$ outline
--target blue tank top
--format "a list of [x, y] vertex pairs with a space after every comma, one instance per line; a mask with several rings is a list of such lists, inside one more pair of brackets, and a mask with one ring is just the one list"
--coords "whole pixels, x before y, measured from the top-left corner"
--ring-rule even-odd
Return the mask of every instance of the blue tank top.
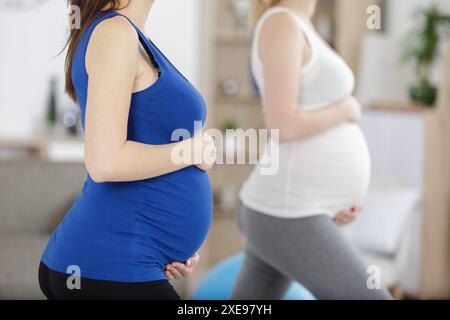
[[[42, 261], [52, 270], [67, 273], [69, 267], [76, 266], [80, 268], [81, 277], [102, 280], [126, 282], [141, 282], [165, 279], [164, 268], [166, 264], [173, 262], [184, 262], [196, 252], [203, 242], [211, 225], [212, 211], [212, 191], [207, 173], [193, 166], [151, 179], [132, 182], [108, 183], [95, 183], [88, 174], [81, 193], [51, 237], [42, 256]], [[140, 40], [150, 57], [159, 69], [159, 78], [153, 85], [143, 90], [132, 94], [128, 125], [128, 140], [154, 145], [171, 143], [172, 132], [177, 129], [186, 129], [193, 135], [195, 130], [195, 120], [204, 123], [206, 116], [205, 103], [201, 95], [193, 86], [169, 61], [153, 43], [130, 21], [138, 34]], [[121, 14], [114, 12], [109, 12], [104, 14], [90, 25], [80, 40], [73, 58], [72, 76], [82, 114], [82, 124], [84, 129], [88, 82], [88, 76], [85, 66], [85, 56], [89, 40], [94, 29], [101, 21]]]

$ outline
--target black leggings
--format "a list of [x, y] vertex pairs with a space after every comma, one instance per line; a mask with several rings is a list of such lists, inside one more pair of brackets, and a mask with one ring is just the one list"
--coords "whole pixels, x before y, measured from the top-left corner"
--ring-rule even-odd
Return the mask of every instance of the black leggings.
[[48, 300], [141, 300], [180, 300], [179, 296], [170, 283], [166, 280], [147, 282], [129, 283], [97, 280], [82, 278], [80, 280], [81, 288], [70, 290], [67, 285], [67, 280], [70, 275], [54, 271], [48, 268], [42, 261], [39, 266], [39, 284], [42, 291]]

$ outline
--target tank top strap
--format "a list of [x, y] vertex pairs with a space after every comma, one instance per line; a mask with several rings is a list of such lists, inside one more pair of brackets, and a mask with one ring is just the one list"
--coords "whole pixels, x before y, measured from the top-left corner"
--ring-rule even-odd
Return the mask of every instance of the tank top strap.
[[290, 16], [297, 22], [298, 18], [292, 11], [287, 8], [279, 6], [273, 6], [269, 8], [261, 15], [261, 16], [258, 22], [260, 24], [264, 24], [268, 18], [269, 18], [274, 15], [280, 13], [286, 13]]
[[[303, 73], [312, 66], [317, 57], [319, 49], [319, 41], [312, 26], [307, 17], [296, 13], [289, 9], [285, 7], [279, 6], [274, 6], [270, 8], [261, 16], [255, 29], [255, 39], [256, 43], [255, 50], [259, 47], [259, 36], [262, 28], [265, 22], [273, 15], [281, 13], [285, 13], [290, 16], [302, 32], [304, 36], [310, 47], [311, 55], [309, 62], [303, 67]], [[258, 57], [260, 55], [255, 55]]]
[[97, 18], [91, 25], [89, 32], [93, 33], [92, 32], [96, 25], [102, 21], [109, 18], [116, 16], [121, 16], [125, 18], [134, 28], [139, 36], [139, 40], [144, 48], [147, 54], [152, 61], [159, 69], [160, 77], [163, 73], [170, 74], [174, 71], [180, 75], [184, 79], [189, 82], [189, 81], [172, 63], [152, 41], [144, 33], [138, 26], [134, 24], [132, 20], [128, 17], [116, 11], [110, 11]]
[[274, 6], [270, 8], [261, 16], [260, 21], [262, 24], [270, 17], [276, 14], [281, 13], [285, 13], [289, 15], [295, 22], [300, 27], [301, 27], [308, 36], [312, 34], [313, 30], [308, 18], [300, 13], [296, 13], [289, 9], [285, 7], [278, 6]]
[[166, 68], [167, 64], [166, 65], [166, 60], [164, 56], [154, 43], [143, 33], [138, 26], [134, 24], [132, 20], [126, 16], [116, 11], [112, 11], [107, 14], [108, 17], [121, 16], [125, 18], [134, 28], [139, 36], [139, 40], [147, 53], [149, 57], [152, 61], [159, 69]]
[[263, 24], [270, 16], [279, 13], [285, 13], [289, 15], [303, 32], [306, 38], [311, 45], [315, 44], [314, 30], [309, 20], [305, 15], [301, 15], [300, 13], [296, 13], [289, 9], [284, 7], [278, 6], [274, 6], [266, 11], [266, 12], [261, 19]]

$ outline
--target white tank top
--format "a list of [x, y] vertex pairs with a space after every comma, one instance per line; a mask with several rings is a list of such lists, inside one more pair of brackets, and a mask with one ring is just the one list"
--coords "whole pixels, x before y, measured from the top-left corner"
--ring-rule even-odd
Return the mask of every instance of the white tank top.
[[[307, 139], [281, 144], [279, 150], [279, 169], [275, 175], [262, 175], [261, 164], [267, 167], [277, 163], [269, 151], [264, 152], [258, 165], [244, 184], [240, 194], [241, 201], [251, 209], [270, 215], [287, 218], [296, 218], [319, 214], [327, 214], [333, 217], [337, 212], [348, 208], [361, 201], [368, 188], [370, 177], [370, 157], [365, 139], [358, 125], [349, 123], [344, 123], [325, 132]], [[256, 26], [252, 51], [252, 71], [260, 91], [264, 93], [263, 78], [263, 68], [259, 54], [259, 39], [261, 28], [268, 18], [275, 14], [284, 13], [287, 18], [293, 19], [304, 35], [310, 47], [310, 59], [303, 67], [299, 76], [301, 80], [298, 101], [298, 108], [311, 110], [325, 107], [335, 103], [352, 94], [355, 82], [351, 69], [323, 39], [317, 34], [308, 18], [299, 15], [284, 7], [272, 7], [263, 14]]]

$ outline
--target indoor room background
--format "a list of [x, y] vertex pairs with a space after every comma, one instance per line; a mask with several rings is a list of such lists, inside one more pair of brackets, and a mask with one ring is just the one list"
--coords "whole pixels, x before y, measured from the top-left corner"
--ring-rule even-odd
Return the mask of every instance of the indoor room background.
[[[418, 15], [434, 3], [443, 14], [450, 15], [450, 0], [320, 0], [314, 22], [317, 29], [344, 58], [354, 71], [357, 84], [355, 95], [364, 106], [364, 117], [361, 126], [368, 141], [372, 159], [372, 182], [360, 219], [343, 230], [367, 264], [381, 267], [383, 281], [397, 298], [425, 299], [450, 297], [450, 44], [450, 27], [443, 31], [437, 57], [429, 76], [436, 89], [434, 100], [415, 96], [411, 89], [418, 82], [413, 63], [407, 62], [404, 53], [412, 33], [419, 28]], [[0, 0], [0, 299], [42, 299], [36, 275], [40, 255], [53, 228], [58, 224], [80, 190], [86, 175], [83, 144], [78, 108], [64, 93], [64, 42], [67, 32], [67, 1], [48, 0], [17, 2]], [[248, 0], [163, 0], [155, 2], [146, 30], [148, 34], [177, 67], [204, 95], [208, 104], [208, 127], [222, 130], [242, 128], [264, 128], [264, 123], [259, 96], [250, 72], [250, 52], [252, 31], [248, 23]], [[214, 195], [213, 226], [200, 252], [202, 262], [191, 278], [176, 281], [175, 285], [184, 298], [226, 298], [227, 284], [208, 285], [207, 281], [218, 270], [225, 270], [224, 281], [231, 285], [241, 258], [243, 240], [234, 220], [234, 210], [241, 184], [251, 172], [252, 165], [217, 165], [210, 173]], [[373, 13], [371, 6], [380, 9], [381, 26], [372, 30], [367, 23]], [[241, 146], [234, 142], [226, 143], [226, 152], [240, 152]]]

